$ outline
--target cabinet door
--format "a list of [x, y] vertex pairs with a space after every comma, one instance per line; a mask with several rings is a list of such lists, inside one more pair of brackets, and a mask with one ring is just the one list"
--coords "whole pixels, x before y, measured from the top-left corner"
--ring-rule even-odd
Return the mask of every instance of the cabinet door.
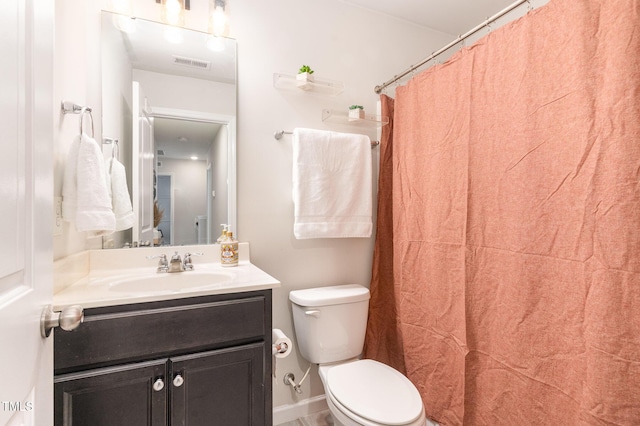
[[55, 393], [55, 426], [126, 426], [130, 425], [151, 426], [167, 426], [167, 387], [165, 383], [167, 368], [167, 359], [157, 361], [91, 370], [85, 372], [56, 376], [54, 381]]
[[261, 342], [254, 344], [178, 357], [173, 357], [169, 360], [172, 380], [170, 396], [171, 400], [170, 408], [171, 426], [260, 426], [272, 423], [265, 419], [265, 404], [264, 373], [265, 345]]

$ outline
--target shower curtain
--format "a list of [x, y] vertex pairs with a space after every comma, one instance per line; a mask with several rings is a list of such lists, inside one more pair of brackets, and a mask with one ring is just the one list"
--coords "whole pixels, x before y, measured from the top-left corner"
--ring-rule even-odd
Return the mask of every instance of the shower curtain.
[[419, 74], [396, 92], [396, 101], [382, 95], [383, 113], [394, 117], [390, 125], [383, 127], [377, 232], [371, 288], [372, 296], [364, 356], [387, 363], [407, 374], [422, 394], [427, 416], [447, 425], [640, 425], [640, 3], [636, 0], [551, 0], [547, 5], [495, 31], [445, 62]]

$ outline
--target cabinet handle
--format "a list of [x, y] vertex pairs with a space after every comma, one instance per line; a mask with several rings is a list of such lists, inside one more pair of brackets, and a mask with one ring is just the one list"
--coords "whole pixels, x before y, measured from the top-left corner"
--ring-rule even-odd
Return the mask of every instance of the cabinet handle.
[[161, 391], [164, 387], [164, 383], [162, 379], [163, 378], [159, 378], [154, 382], [153, 387], [153, 389], [156, 391]]
[[184, 382], [184, 380], [182, 376], [178, 374], [179, 375], [176, 375], [173, 381], [173, 385], [176, 387], [180, 387]]

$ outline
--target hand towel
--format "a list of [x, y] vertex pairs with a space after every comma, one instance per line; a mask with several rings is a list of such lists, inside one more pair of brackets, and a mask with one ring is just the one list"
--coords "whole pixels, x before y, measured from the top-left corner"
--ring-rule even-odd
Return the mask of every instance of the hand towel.
[[364, 135], [342, 133], [298, 128], [293, 131], [293, 188], [294, 210], [294, 234], [297, 239], [327, 238], [370, 237], [372, 232], [372, 167], [370, 139]]
[[75, 222], [77, 209], [77, 172], [78, 154], [80, 146], [80, 136], [78, 135], [73, 141], [70, 147], [65, 160], [62, 193], [63, 198], [62, 203], [62, 216], [64, 220], [71, 223]]
[[132, 227], [134, 223], [134, 215], [131, 200], [126, 181], [126, 171], [124, 165], [115, 158], [112, 157], [107, 160], [106, 167], [107, 185], [112, 205], [112, 209], [115, 216], [115, 231], [119, 231], [128, 229]]
[[[106, 183], [104, 161], [100, 147], [94, 139], [82, 133], [77, 159], [77, 205], [75, 221], [78, 232], [88, 231], [94, 236], [107, 235], [115, 231], [115, 219]], [[73, 167], [72, 163], [66, 166]]]

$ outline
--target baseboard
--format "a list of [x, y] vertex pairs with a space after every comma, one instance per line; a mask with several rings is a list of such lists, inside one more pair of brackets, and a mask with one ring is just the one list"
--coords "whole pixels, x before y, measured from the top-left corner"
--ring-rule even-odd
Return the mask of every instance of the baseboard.
[[315, 397], [303, 400], [296, 403], [274, 407], [273, 412], [273, 422], [274, 426], [280, 425], [309, 415], [323, 411], [328, 409], [325, 397], [325, 395], [321, 395]]

